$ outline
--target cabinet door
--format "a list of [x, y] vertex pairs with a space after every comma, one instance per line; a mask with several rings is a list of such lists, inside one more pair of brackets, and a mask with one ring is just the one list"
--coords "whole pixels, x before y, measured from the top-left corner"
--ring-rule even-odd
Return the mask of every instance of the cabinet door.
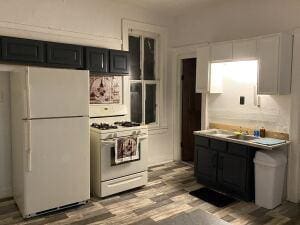
[[218, 181], [222, 187], [228, 191], [240, 194], [245, 192], [246, 191], [247, 171], [247, 159], [243, 157], [228, 154], [224, 153], [219, 153], [218, 166]]
[[197, 57], [196, 76], [196, 93], [202, 93], [209, 92], [209, 68], [210, 52], [210, 48], [209, 46], [205, 46], [197, 49]]
[[44, 46], [43, 42], [34, 40], [15, 38], [7, 37], [3, 37], [2, 40], [2, 58], [5, 60], [20, 62], [24, 62], [43, 63], [44, 61]]
[[108, 71], [108, 50], [106, 49], [97, 48], [87, 47], [86, 50], [86, 69], [90, 70], [91, 73], [107, 73]]
[[83, 66], [83, 48], [80, 46], [66, 44], [54, 43], [47, 43], [47, 62], [48, 64], [60, 67], [73, 68], [82, 68]]
[[196, 170], [197, 175], [197, 179], [203, 184], [207, 185], [212, 184], [216, 184], [217, 179], [217, 152], [211, 150], [206, 148], [201, 147], [197, 147], [196, 149], [197, 153], [197, 172]]
[[278, 85], [279, 55], [279, 51], [280, 37], [278, 36], [272, 36], [268, 37], [265, 37], [258, 40], [257, 46], [259, 62], [258, 88], [258, 94], [277, 94], [278, 90]]
[[221, 61], [232, 60], [233, 56], [233, 46], [232, 42], [226, 42], [224, 43], [218, 43], [212, 44], [211, 49], [211, 60], [214, 61]]
[[124, 74], [128, 74], [129, 72], [129, 53], [125, 51], [111, 50], [110, 51], [110, 73]]
[[256, 40], [239, 40], [233, 42], [233, 59], [235, 60], [254, 59], [257, 57], [256, 50], [257, 48], [256, 44]]

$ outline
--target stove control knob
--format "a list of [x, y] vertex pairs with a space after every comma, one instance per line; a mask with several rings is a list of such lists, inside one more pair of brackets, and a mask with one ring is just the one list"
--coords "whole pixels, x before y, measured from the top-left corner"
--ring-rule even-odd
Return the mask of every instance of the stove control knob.
[[119, 135], [116, 133], [115, 132], [113, 136], [116, 137]]

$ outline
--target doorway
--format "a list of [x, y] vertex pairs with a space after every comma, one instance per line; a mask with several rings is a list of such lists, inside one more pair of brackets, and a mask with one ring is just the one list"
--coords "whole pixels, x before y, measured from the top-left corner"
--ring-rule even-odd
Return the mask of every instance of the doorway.
[[181, 157], [182, 161], [189, 162], [194, 162], [194, 138], [193, 131], [201, 130], [201, 102], [202, 98], [201, 93], [195, 93], [196, 77], [196, 58], [190, 58], [188, 59], [182, 59], [182, 83], [181, 88], [182, 98], [181, 100], [182, 104], [181, 133]]

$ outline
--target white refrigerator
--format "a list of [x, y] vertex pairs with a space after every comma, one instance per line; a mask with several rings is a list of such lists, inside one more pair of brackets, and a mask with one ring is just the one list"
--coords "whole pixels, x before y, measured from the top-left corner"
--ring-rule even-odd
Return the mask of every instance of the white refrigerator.
[[84, 203], [90, 198], [90, 163], [89, 110], [89, 72], [82, 70], [59, 69], [30, 67], [26, 67], [11, 73], [12, 150], [13, 168], [13, 191], [14, 197], [23, 217], [31, 217], [62, 208]]

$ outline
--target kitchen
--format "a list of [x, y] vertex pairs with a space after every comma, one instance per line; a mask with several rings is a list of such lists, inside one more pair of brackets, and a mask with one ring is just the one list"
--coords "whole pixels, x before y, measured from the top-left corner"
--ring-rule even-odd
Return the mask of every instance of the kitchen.
[[[185, 15], [180, 16], [182, 5], [173, 4], [167, 1], [161, 6], [151, 3], [140, 6], [140, 3], [100, 1], [77, 1], [73, 4], [69, 1], [46, 1], [42, 3], [34, 0], [22, 5], [19, 1], [3, 2], [1, 9], [1, 36], [14, 37], [43, 41], [109, 49], [128, 50], [131, 39], [125, 37], [140, 37], [140, 47], [147, 38], [155, 38], [158, 34], [159, 45], [158, 49], [159, 53], [155, 62], [159, 62], [156, 71], [160, 79], [154, 80], [142, 80], [143, 85], [157, 85], [157, 106], [156, 111], [157, 124], [148, 125], [148, 166], [153, 166], [153, 175], [149, 172], [149, 184], [160, 186], [161, 179], [152, 181], [150, 176], [161, 173], [164, 178], [164, 169], [169, 166], [161, 166], [162, 171], [158, 171], [160, 165], [168, 162], [181, 160], [180, 138], [181, 132], [180, 114], [181, 108], [180, 104], [181, 94], [179, 60], [196, 57], [198, 49], [209, 43], [247, 39], [288, 31], [292, 31], [295, 37], [293, 46], [295, 62], [298, 56], [298, 24], [297, 13], [300, 4], [295, 1], [273, 1], [249, 3], [242, 1], [231, 1], [227, 3], [215, 2], [203, 3], [200, 15], [196, 12], [190, 14], [185, 11]], [[299, 157], [297, 139], [298, 123], [294, 122], [290, 123], [285, 121], [298, 121], [298, 106], [297, 74], [299, 70], [297, 63], [293, 63], [292, 90], [291, 94], [286, 96], [270, 97], [261, 96], [261, 108], [266, 107], [265, 100], [271, 103], [270, 111], [274, 110], [272, 122], [281, 117], [279, 126], [265, 126], [267, 131], [272, 130], [284, 133], [289, 133], [292, 147], [288, 158], [289, 172], [288, 199], [293, 202], [298, 202], [299, 196], [298, 176], [299, 168]], [[13, 63], [2, 63], [1, 68], [1, 100], [1, 163], [2, 167], [0, 176], [1, 192], [1, 198], [12, 197], [10, 141], [10, 108], [7, 93], [9, 93], [9, 72], [16, 69]], [[131, 109], [131, 96], [138, 92], [138, 79], [130, 80], [128, 76], [122, 76], [124, 95], [121, 100], [127, 108], [127, 115], [93, 119], [90, 124], [103, 122], [111, 124], [117, 121], [130, 121]], [[209, 121], [222, 121], [222, 117], [217, 116], [221, 114], [212, 100], [218, 101], [227, 95], [216, 94], [209, 97], [208, 105], [213, 107], [212, 111], [207, 111]], [[177, 171], [189, 174], [189, 178], [193, 178], [193, 174], [189, 170], [185, 171], [178, 166], [171, 166], [170, 171]], [[245, 95], [245, 106], [254, 100], [253, 91], [249, 95]], [[190, 205], [183, 203], [181, 212], [192, 209]], [[189, 190], [198, 185], [192, 180], [186, 187]], [[205, 125], [205, 111], [202, 111], [201, 126]], [[240, 126], [247, 129], [250, 125], [243, 122]], [[150, 205], [154, 201], [146, 199], [145, 205]], [[151, 215], [156, 221], [160, 221], [159, 216]], [[234, 102], [239, 104], [240, 92]], [[16, 209], [9, 211], [14, 215], [18, 214]], [[127, 211], [123, 208], [124, 214], [120, 213], [120, 220]], [[2, 222], [9, 221], [9, 217], [4, 217]], [[135, 86], [135, 92], [131, 93], [130, 88]], [[134, 198], [128, 200], [128, 204], [134, 202]], [[145, 190], [144, 197], [151, 194]], [[142, 115], [142, 122], [146, 120], [146, 116]], [[261, 128], [261, 124], [257, 124], [255, 128]], [[210, 15], [220, 15], [220, 17], [214, 17]], [[261, 121], [261, 116], [255, 119]], [[172, 20], [176, 13], [176, 20]], [[202, 107], [206, 102], [202, 100]], [[226, 84], [223, 88], [225, 94]], [[280, 220], [275, 215], [274, 219]], [[105, 211], [106, 215], [111, 211]], [[235, 22], [241, 20], [240, 24]], [[22, 67], [19, 63], [17, 67]], [[41, 220], [45, 218], [36, 218]]]

